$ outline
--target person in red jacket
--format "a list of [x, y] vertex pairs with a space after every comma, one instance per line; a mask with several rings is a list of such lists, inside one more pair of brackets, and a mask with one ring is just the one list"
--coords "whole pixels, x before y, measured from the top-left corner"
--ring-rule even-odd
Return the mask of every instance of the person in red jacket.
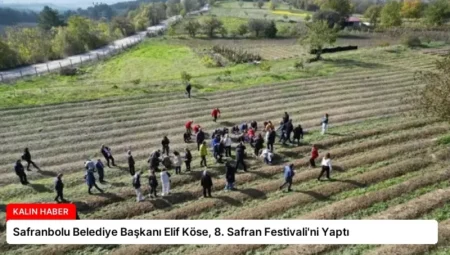
[[190, 120], [185, 123], [186, 133], [187, 133], [191, 134], [192, 132], [192, 128], [193, 120]]
[[212, 121], [216, 122], [217, 118], [220, 117], [220, 112], [219, 108], [214, 108], [211, 113], [211, 116], [215, 119]]
[[315, 163], [315, 159], [318, 158], [319, 154], [318, 151], [317, 146], [313, 144], [312, 147], [311, 153], [311, 157], [309, 161], [310, 161], [310, 167], [316, 167]]
[[200, 125], [197, 124], [193, 126], [194, 135], [195, 134], [197, 134], [200, 128]]

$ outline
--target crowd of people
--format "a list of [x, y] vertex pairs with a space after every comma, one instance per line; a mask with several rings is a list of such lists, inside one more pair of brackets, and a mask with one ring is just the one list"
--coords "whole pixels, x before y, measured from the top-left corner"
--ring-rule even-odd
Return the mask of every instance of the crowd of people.
[[[191, 143], [195, 139], [200, 160], [200, 167], [205, 169], [201, 175], [200, 181], [204, 197], [211, 197], [213, 183], [213, 179], [207, 169], [208, 165], [207, 158], [209, 151], [212, 151], [216, 163], [224, 163], [224, 158], [228, 158], [224, 164], [226, 184], [224, 189], [228, 191], [235, 189], [235, 174], [240, 167], [246, 173], [248, 168], [245, 161], [247, 154], [247, 145], [252, 148], [252, 153], [255, 158], [262, 158], [265, 164], [272, 165], [275, 157], [274, 144], [278, 135], [280, 143], [284, 145], [288, 143], [299, 146], [305, 134], [301, 125], [294, 126], [293, 121], [286, 111], [277, 129], [270, 120], [264, 122], [261, 130], [256, 121], [233, 126], [230, 131], [227, 127], [214, 130], [210, 135], [211, 142], [209, 149], [206, 141], [207, 136], [201, 126], [190, 120], [185, 123], [185, 132], [183, 136], [185, 143]], [[148, 181], [150, 198], [158, 198], [157, 188], [161, 183], [161, 196], [169, 195], [171, 190], [171, 175], [169, 171], [173, 169], [175, 175], [181, 174], [184, 161], [185, 171], [190, 173], [193, 156], [189, 148], [185, 148], [183, 153], [170, 149], [170, 139], [165, 135], [161, 142], [161, 150], [154, 150], [148, 159], [149, 171]], [[100, 183], [105, 183], [105, 166], [101, 159], [93, 160], [89, 159], [84, 163], [85, 171], [84, 178], [88, 188], [88, 193], [91, 194], [94, 187], [100, 192], [105, 192], [96, 184], [97, 176]], [[132, 177], [132, 185], [136, 193], [136, 200], [140, 202], [145, 200], [141, 187], [141, 178], [144, 171], [136, 171], [134, 158], [130, 149], [126, 154], [129, 172]], [[281, 191], [286, 185], [290, 192], [295, 174], [293, 163], [283, 167], [284, 182], [280, 187]], [[321, 162], [321, 171], [318, 178], [319, 182], [324, 174], [329, 180], [332, 168], [330, 153], [326, 153]], [[55, 202], [66, 202], [63, 195], [64, 186], [62, 172], [55, 179], [54, 185], [56, 193]], [[102, 145], [100, 151], [105, 160], [106, 164], [109, 168], [116, 166], [112, 151], [108, 146]], [[21, 160], [17, 160], [14, 168], [22, 184], [26, 185], [28, 182], [24, 167]], [[26, 170], [31, 171], [30, 166], [34, 166], [39, 172], [41, 170], [33, 161], [29, 149], [25, 148], [22, 158], [27, 164]], [[316, 160], [319, 156], [317, 145], [312, 145], [311, 154], [309, 161], [310, 167], [316, 167]], [[326, 133], [328, 126], [328, 114], [324, 114], [321, 123], [322, 135]], [[211, 111], [212, 120], [216, 122], [221, 113], [218, 107]], [[234, 162], [232, 164], [232, 144], [236, 142]], [[159, 172], [159, 178], [155, 174]]]

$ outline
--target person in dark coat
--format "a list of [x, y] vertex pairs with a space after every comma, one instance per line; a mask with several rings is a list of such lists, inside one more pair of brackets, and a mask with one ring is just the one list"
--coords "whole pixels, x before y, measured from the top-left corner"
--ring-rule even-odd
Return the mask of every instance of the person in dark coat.
[[274, 151], [273, 147], [276, 137], [276, 131], [273, 129], [272, 128], [269, 132], [267, 142], [267, 148], [271, 150], [272, 152]]
[[234, 188], [235, 178], [235, 174], [236, 170], [232, 165], [227, 162], [225, 168], [226, 166], [226, 176], [225, 174], [226, 179], [226, 183], [225, 190], [233, 190]]
[[108, 167], [112, 167], [110, 165], [110, 160], [112, 164], [112, 165], [116, 167], [114, 159], [112, 155], [111, 149], [108, 147], [104, 145], [102, 145], [101, 150], [101, 152], [107, 162]]
[[213, 185], [211, 175], [210, 177], [209, 173], [205, 170], [202, 175], [201, 180], [201, 185], [203, 188], [203, 196], [206, 197], [208, 196], [211, 197], [211, 189]]
[[205, 135], [202, 129], [200, 128], [196, 136], [196, 143], [197, 141], [198, 150], [200, 150], [200, 147], [205, 139]]
[[185, 159], [186, 170], [187, 172], [191, 171], [192, 154], [191, 153], [189, 149], [187, 148], [185, 148], [185, 155], [184, 159]]
[[149, 178], [150, 193], [150, 197], [152, 197], [156, 198], [157, 196], [157, 189], [158, 183], [157, 178], [154, 171], [151, 171]]
[[160, 150], [156, 150], [158, 151], [155, 151], [151, 154], [149, 159], [148, 160], [149, 166], [150, 164], [150, 169], [153, 171], [159, 171], [158, 166], [159, 168], [160, 159], [159, 159], [161, 155], [160, 154]]
[[161, 143], [162, 145], [162, 154], [166, 153], [167, 157], [169, 154], [169, 146], [170, 142], [168, 138], [166, 137], [168, 136], [164, 136]]
[[221, 163], [222, 161], [221, 145], [221, 141], [220, 136], [216, 136], [213, 140], [212, 144], [213, 146], [214, 158], [215, 158], [217, 163]]
[[292, 125], [292, 120], [290, 120], [286, 123], [285, 124], [285, 135], [283, 140], [283, 144], [287, 144], [286, 143], [288, 140], [291, 144], [292, 143], [291, 138], [291, 134], [294, 128], [293, 123]]
[[259, 151], [263, 148], [264, 144], [264, 140], [261, 134], [259, 134], [254, 141], [254, 154], [255, 156], [259, 156]]
[[297, 139], [297, 145], [300, 146], [300, 142], [302, 138], [303, 140], [303, 130], [301, 125], [297, 125], [299, 126], [295, 127], [294, 132], [293, 130], [294, 136], [293, 134], [293, 139], [292, 144], [293, 142], [294, 144]]
[[290, 117], [288, 113], [286, 112], [285, 111], [283, 118], [283, 123], [287, 123], [290, 119]]
[[100, 183], [104, 183], [104, 166], [101, 160], [99, 158], [96, 163], [95, 167], [99, 176], [99, 179]]
[[99, 191], [102, 193], [105, 192], [102, 189], [97, 186], [96, 181], [94, 174], [94, 171], [88, 170], [86, 176], [86, 180], [88, 187], [88, 193], [91, 194], [92, 194], [91, 190], [93, 186], [94, 187]]
[[237, 170], [239, 165], [241, 164], [243, 167], [243, 169], [246, 173], [247, 169], [247, 168], [244, 161], [245, 154], [245, 150], [246, 148], [242, 141], [236, 148], [236, 162], [235, 169]]
[[188, 97], [189, 99], [191, 96], [191, 91], [192, 87], [190, 83], [188, 82], [186, 86], [186, 94]]
[[285, 166], [284, 169], [284, 176], [285, 182], [279, 187], [280, 191], [285, 185], [288, 185], [288, 191], [292, 191], [291, 188], [293, 180], [293, 178], [295, 174], [294, 169], [294, 165], [292, 164], [288, 165], [290, 166]]
[[131, 176], [134, 176], [135, 174], [135, 161], [133, 156], [132, 155], [131, 150], [128, 150], [127, 155], [129, 170]]
[[21, 160], [17, 160], [14, 167], [16, 174], [19, 178], [21, 183], [24, 185], [29, 184], [28, 180], [27, 182], [27, 177], [25, 171], [25, 170], [21, 162]]
[[252, 127], [255, 132], [257, 131], [257, 122], [255, 121], [253, 121], [249, 124], [251, 125], [251, 129]]
[[22, 155], [22, 159], [26, 161], [27, 163], [27, 171], [31, 171], [30, 168], [30, 164], [34, 166], [34, 167], [39, 170], [37, 171], [41, 171], [41, 169], [32, 161], [31, 156], [31, 155], [28, 148], [25, 148], [24, 150], [24, 154]]
[[280, 130], [280, 137], [279, 142], [283, 142], [286, 138], [286, 131], [287, 123], [285, 123], [282, 121], [280, 121], [280, 125], [277, 130]]
[[66, 202], [66, 201], [63, 196], [64, 183], [62, 182], [62, 178], [63, 174], [61, 172], [60, 175], [59, 173], [55, 179], [55, 190], [57, 194], [57, 195], [54, 200], [59, 203], [60, 202]]

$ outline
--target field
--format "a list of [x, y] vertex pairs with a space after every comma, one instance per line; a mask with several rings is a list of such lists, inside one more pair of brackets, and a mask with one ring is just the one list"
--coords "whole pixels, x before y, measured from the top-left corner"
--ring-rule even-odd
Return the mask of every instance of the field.
[[[287, 68], [295, 61], [291, 59], [273, 61], [272, 76], [277, 72], [285, 76], [285, 81], [249, 82], [242, 86], [216, 87], [212, 90], [194, 90], [194, 99], [183, 98], [182, 88], [154, 93], [130, 93], [126, 96], [96, 95], [102, 99], [66, 103], [11, 108], [6, 106], [0, 111], [1, 149], [0, 196], [2, 200], [0, 218], [5, 219], [4, 206], [11, 202], [53, 202], [52, 180], [57, 172], [64, 172], [65, 196], [78, 205], [81, 218], [90, 219], [326, 219], [344, 218], [349, 219], [374, 218], [404, 219], [429, 218], [440, 220], [443, 236], [448, 237], [450, 210], [448, 159], [448, 123], [434, 119], [420, 119], [409, 116], [412, 107], [402, 104], [399, 99], [415, 84], [414, 75], [415, 70], [432, 70], [436, 56], [398, 47], [366, 49], [358, 52], [342, 53], [326, 56], [325, 61], [309, 66], [307, 71], [297, 71]], [[209, 170], [214, 178], [214, 197], [210, 199], [199, 199], [201, 192], [198, 181], [202, 170], [194, 144], [184, 144], [181, 137], [184, 122], [189, 119], [201, 124], [207, 132], [219, 127], [255, 120], [261, 123], [265, 120], [279, 121], [284, 111], [288, 111], [296, 124], [301, 124], [308, 131], [301, 146], [275, 146], [277, 161], [275, 166], [265, 166], [260, 159], [247, 156], [250, 172], [237, 174], [237, 192], [224, 192], [224, 166], [213, 162], [212, 155], [208, 156]], [[297, 246], [270, 245], [178, 246], [151, 245], [133, 246], [81, 246], [74, 245], [12, 246], [6, 245], [3, 225], [0, 250], [4, 254], [150, 254], [270, 254], [422, 254], [427, 250], [432, 254], [444, 254], [449, 251], [441, 246], [327, 246], [319, 245]], [[188, 70], [195, 75], [197, 84], [217, 74], [218, 70], [201, 67], [189, 47], [153, 42], [152, 47], [143, 46], [96, 66], [89, 67], [88, 74], [77, 81], [68, 81], [73, 87], [74, 92], [82, 93], [83, 88], [76, 87], [83, 79], [93, 85], [97, 79], [105, 83], [126, 84], [126, 80], [138, 77], [151, 88], [153, 82], [176, 79], [176, 75], [167, 71], [175, 68]], [[125, 151], [132, 149], [138, 168], [148, 174], [146, 160], [152, 150], [158, 148], [163, 135], [169, 135], [172, 150], [181, 150], [187, 146], [194, 151], [194, 172], [173, 176], [173, 195], [136, 204], [126, 165]], [[106, 184], [101, 185], [107, 193], [89, 196], [83, 178], [83, 163], [86, 158], [100, 159], [99, 146], [106, 143], [112, 148], [119, 167], [106, 169]], [[334, 161], [333, 181], [316, 181], [319, 170], [307, 168], [308, 156], [312, 142], [319, 146], [321, 155], [330, 151]], [[11, 168], [25, 146], [30, 148], [35, 161], [44, 170], [28, 172], [31, 185], [21, 186]], [[277, 191], [282, 179], [282, 165], [293, 161], [297, 172], [294, 182], [294, 192], [288, 193]], [[265, 74], [255, 66], [231, 66], [233, 76], [261, 77]], [[318, 124], [324, 112], [330, 113], [331, 128], [326, 136], [320, 135]], [[212, 122], [208, 114], [213, 107], [220, 107], [222, 116], [218, 123]], [[49, 77], [36, 79], [41, 82], [48, 81]], [[189, 59], [186, 64], [179, 59]]]

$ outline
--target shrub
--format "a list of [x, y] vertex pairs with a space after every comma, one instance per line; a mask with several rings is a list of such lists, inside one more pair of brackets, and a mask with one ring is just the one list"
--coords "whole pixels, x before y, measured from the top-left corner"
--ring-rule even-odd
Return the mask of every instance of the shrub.
[[294, 64], [294, 68], [298, 70], [300, 69], [304, 69], [304, 61], [302, 60], [298, 60], [300, 61], [296, 61]]
[[382, 42], [377, 45], [380, 47], [386, 47], [390, 46], [390, 43], [386, 42]]
[[262, 71], [269, 72], [271, 70], [271, 66], [270, 63], [266, 62], [262, 62], [259, 66]]
[[181, 72], [181, 80], [186, 83], [190, 81], [192, 78], [192, 76], [188, 73], [186, 71], [182, 71], [184, 72]]
[[226, 47], [216, 45], [212, 47], [212, 50], [216, 53], [221, 55], [230, 61], [238, 64], [241, 63], [245, 63], [255, 61], [260, 61], [262, 58], [258, 55], [254, 54], [238, 49], [237, 50], [228, 48]]
[[188, 21], [188, 22], [184, 24], [184, 29], [191, 37], [195, 37], [198, 31], [201, 27], [201, 24], [195, 19], [191, 20]]
[[412, 48], [416, 47], [420, 47], [422, 44], [420, 38], [417, 36], [412, 35], [408, 35], [402, 38], [402, 44], [408, 47]]
[[311, 20], [311, 17], [308, 13], [305, 18], [305, 22], [306, 20], [307, 22]]
[[237, 33], [242, 36], [243, 36], [248, 33], [248, 26], [245, 24], [240, 24], [237, 30]]
[[276, 25], [274, 21], [269, 21], [271, 22], [266, 22], [264, 29], [264, 33], [265, 37], [270, 38], [275, 38], [277, 34], [278, 30], [277, 31]]
[[63, 76], [73, 76], [77, 74], [77, 69], [75, 68], [69, 67], [65, 67], [61, 69], [60, 68], [59, 74]]
[[204, 56], [203, 56], [201, 60], [204, 66], [211, 68], [212, 67], [216, 67], [217, 65], [217, 64], [213, 58], [207, 55], [206, 55]]

